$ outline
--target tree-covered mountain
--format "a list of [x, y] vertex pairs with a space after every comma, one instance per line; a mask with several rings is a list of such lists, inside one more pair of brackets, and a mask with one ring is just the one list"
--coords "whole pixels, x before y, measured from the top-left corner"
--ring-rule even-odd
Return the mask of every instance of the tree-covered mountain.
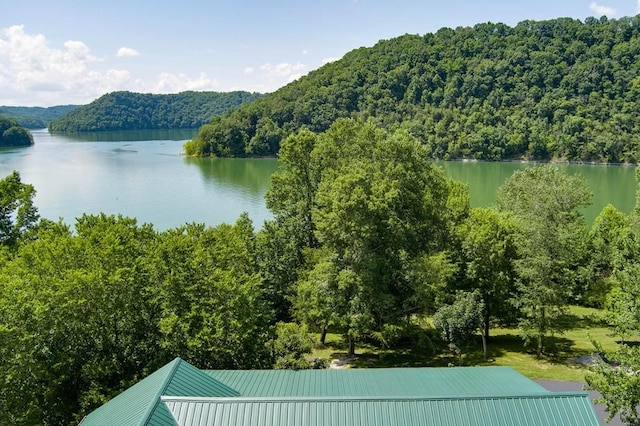
[[566, 160], [637, 163], [640, 159], [640, 54], [640, 16], [615, 20], [588, 18], [584, 21], [568, 18], [543, 21], [524, 21], [512, 27], [499, 23], [482, 23], [473, 27], [445, 28], [423, 35], [407, 35], [380, 42], [370, 48], [360, 48], [257, 101], [213, 119], [185, 148], [189, 155], [244, 156], [274, 155], [283, 138], [304, 127], [322, 133], [339, 117], [365, 118], [385, 127], [402, 126], [424, 143], [431, 158], [447, 159], [464, 158], [490, 160], [515, 159]]
[[189, 128], [199, 127], [216, 116], [247, 102], [251, 102], [261, 96], [261, 94], [238, 91], [225, 93], [217, 92], [184, 92], [176, 94], [145, 94], [122, 91], [107, 94], [86, 105], [76, 109], [50, 123], [49, 127], [50, 131], [65, 132], [154, 129]]
[[15, 120], [23, 127], [31, 129], [37, 129], [46, 128], [50, 122], [64, 115], [78, 107], [77, 105], [58, 105], [60, 106], [44, 107], [5, 106], [0, 106], [0, 115]]
[[0, 147], [15, 146], [28, 146], [34, 143], [33, 138], [29, 131], [19, 125], [17, 121], [8, 118], [0, 117]]

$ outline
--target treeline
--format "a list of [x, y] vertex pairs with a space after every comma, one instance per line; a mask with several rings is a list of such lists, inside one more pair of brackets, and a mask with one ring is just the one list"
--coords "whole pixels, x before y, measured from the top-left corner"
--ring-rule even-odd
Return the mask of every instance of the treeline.
[[33, 137], [29, 131], [21, 126], [16, 120], [0, 117], [0, 147], [17, 146], [28, 146], [34, 143]]
[[50, 122], [77, 108], [77, 105], [59, 105], [61, 106], [43, 107], [32, 107], [10, 106], [0, 106], [0, 116], [16, 120], [21, 126], [30, 129], [39, 129], [46, 128]]
[[223, 93], [219, 92], [184, 92], [176, 94], [145, 94], [122, 91], [107, 94], [86, 105], [80, 107], [51, 122], [48, 127], [50, 131], [59, 132], [105, 131], [112, 130], [130, 130], [196, 128], [210, 121], [212, 117], [219, 115], [244, 103], [250, 102], [260, 97], [260, 94], [240, 91]]
[[243, 156], [276, 155], [282, 139], [304, 127], [316, 133], [326, 130], [338, 118], [370, 118], [385, 128], [401, 127], [420, 140], [430, 158], [500, 160], [510, 159], [557, 160], [633, 163], [640, 161], [640, 119], [636, 112], [640, 106], [640, 16], [615, 20], [589, 18], [583, 21], [567, 18], [544, 21], [524, 21], [513, 27], [502, 24], [484, 23], [472, 27], [444, 28], [424, 36], [408, 35], [380, 42], [371, 48], [360, 48], [259, 100], [216, 118], [201, 128], [198, 136], [184, 147], [189, 155]]
[[640, 301], [625, 295], [638, 294], [640, 249], [639, 211], [628, 217], [608, 205], [589, 229], [579, 211], [591, 198], [584, 181], [547, 164], [518, 171], [498, 190], [496, 208], [470, 208], [467, 186], [445, 178], [443, 170], [426, 160], [425, 147], [405, 129], [384, 130], [373, 123], [342, 119], [320, 134], [304, 129], [284, 139], [280, 152], [281, 168], [273, 177], [266, 204], [275, 216], [256, 232], [246, 215], [233, 225], [223, 224], [213, 228], [192, 224], [161, 232], [128, 218], [102, 215], [78, 217], [74, 227], [40, 218], [33, 204], [34, 189], [14, 173], [0, 181], [0, 353], [0, 424], [75, 424], [85, 414], [178, 355], [201, 368], [219, 369], [284, 367], [307, 368], [305, 329], [318, 333], [322, 342], [328, 330], [342, 335], [352, 355], [361, 341], [388, 347], [430, 347], [442, 337], [458, 355], [464, 351], [466, 339], [480, 328], [486, 345], [491, 345], [491, 327], [516, 324], [525, 343], [543, 357], [547, 352], [547, 337], [568, 324], [561, 320], [569, 303], [609, 308], [609, 320], [619, 335], [628, 336], [640, 330]]

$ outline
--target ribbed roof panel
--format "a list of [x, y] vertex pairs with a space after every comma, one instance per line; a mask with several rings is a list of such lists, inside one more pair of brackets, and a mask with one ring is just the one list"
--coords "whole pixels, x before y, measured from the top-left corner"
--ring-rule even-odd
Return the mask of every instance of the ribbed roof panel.
[[162, 397], [163, 402], [173, 414], [179, 426], [249, 425], [253, 426], [280, 425], [319, 426], [323, 425], [344, 426], [419, 426], [431, 425], [448, 426], [478, 425], [563, 426], [569, 425], [598, 426], [599, 422], [586, 392], [571, 393], [548, 393], [539, 395], [435, 398], [302, 398], [208, 398]]
[[457, 367], [455, 368], [401, 368], [379, 369], [309, 370], [235, 370], [211, 370], [206, 373], [244, 396], [276, 396], [280, 397], [299, 396], [395, 396], [421, 397], [531, 394], [549, 393], [544, 388], [509, 367]]

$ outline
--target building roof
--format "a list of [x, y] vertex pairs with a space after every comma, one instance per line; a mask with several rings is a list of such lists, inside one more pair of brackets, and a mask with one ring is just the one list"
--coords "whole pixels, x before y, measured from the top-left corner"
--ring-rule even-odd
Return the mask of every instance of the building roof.
[[133, 426], [142, 425], [173, 426], [294, 424], [303, 426], [326, 425], [466, 425], [484, 424], [489, 425], [597, 425], [598, 421], [593, 407], [586, 392], [568, 393], [550, 392], [508, 367], [422, 368], [315, 370], [290, 371], [286, 370], [202, 371], [177, 358], [91, 413], [81, 422], [82, 426], [107, 425]]
[[165, 405], [160, 400], [160, 396], [221, 397], [230, 397], [241, 395], [231, 388], [219, 382], [212, 377], [179, 358], [171, 362], [120, 394], [85, 417], [80, 424], [84, 426], [103, 425], [135, 426], [142, 425], [175, 425], [175, 420]]
[[326, 396], [356, 396], [407, 397], [426, 397], [494, 395], [532, 395], [549, 392], [544, 388], [509, 367], [451, 367], [449, 368], [403, 368], [369, 369], [281, 370], [216, 370], [204, 371], [208, 375], [236, 390], [243, 396], [277, 397]]
[[503, 426], [507, 425], [530, 426], [564, 426], [568, 425], [597, 426], [599, 422], [586, 392], [570, 393], [549, 393], [545, 394], [517, 396], [489, 396], [438, 398], [315, 398], [308, 397], [298, 398], [210, 398], [162, 397], [162, 401], [166, 404], [176, 420], [178, 426], [242, 425], [247, 426], [289, 425], [321, 426], [330, 425], [371, 426], [457, 426], [464, 425]]

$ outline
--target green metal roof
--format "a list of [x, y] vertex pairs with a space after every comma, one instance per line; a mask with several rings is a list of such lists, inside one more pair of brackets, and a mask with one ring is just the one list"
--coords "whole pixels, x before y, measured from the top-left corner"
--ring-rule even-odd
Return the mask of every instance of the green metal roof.
[[325, 398], [320, 397], [286, 398], [215, 398], [161, 397], [174, 416], [179, 426], [206, 426], [225, 425], [246, 426], [291, 425], [317, 426], [324, 425], [339, 426], [343, 425], [356, 426], [429, 426], [462, 426], [466, 425], [503, 426], [509, 425], [528, 426], [565, 426], [569, 425], [592, 426], [600, 425], [587, 392], [569, 393], [549, 393], [545, 394], [517, 396], [487, 396], [440, 398]]
[[381, 425], [543, 425], [597, 425], [598, 421], [587, 393], [562, 393], [550, 392], [508, 367], [422, 368], [323, 370], [301, 370], [201, 371], [178, 358], [171, 362], [90, 414], [81, 422], [82, 426], [106, 425], [135, 426], [263, 425], [292, 424], [305, 426], [326, 425], [376, 426]]
[[177, 424], [165, 404], [161, 403], [160, 396], [219, 397], [229, 397], [240, 396], [238, 392], [180, 359], [178, 358], [171, 362], [120, 394], [85, 417], [81, 423], [82, 426], [106, 425], [131, 426], [145, 425], [162, 426], [173, 426]]
[[549, 393], [546, 389], [509, 367], [454, 367], [450, 368], [400, 368], [378, 369], [310, 370], [216, 370], [204, 371], [210, 376], [236, 390], [244, 396], [287, 397], [312, 396], [332, 396], [425, 397], [499, 395], [519, 395]]

